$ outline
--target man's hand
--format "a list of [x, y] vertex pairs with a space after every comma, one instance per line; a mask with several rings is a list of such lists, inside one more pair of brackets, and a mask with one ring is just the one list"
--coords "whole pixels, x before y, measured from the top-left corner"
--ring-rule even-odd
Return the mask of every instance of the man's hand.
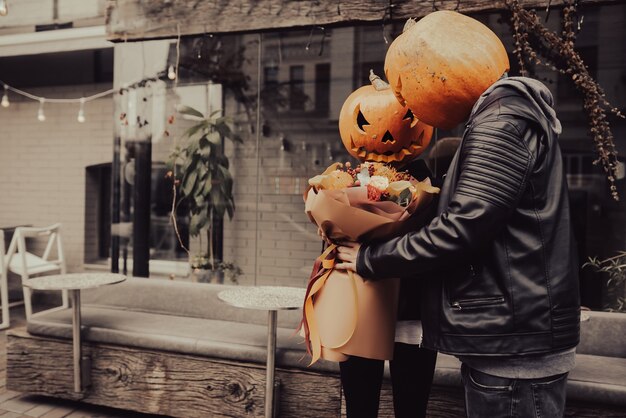
[[356, 273], [356, 265], [358, 253], [361, 246], [361, 244], [353, 242], [343, 242], [338, 245], [337, 249], [338, 253], [337, 257], [341, 262], [336, 264], [334, 267], [335, 269], [344, 270], [350, 270]]

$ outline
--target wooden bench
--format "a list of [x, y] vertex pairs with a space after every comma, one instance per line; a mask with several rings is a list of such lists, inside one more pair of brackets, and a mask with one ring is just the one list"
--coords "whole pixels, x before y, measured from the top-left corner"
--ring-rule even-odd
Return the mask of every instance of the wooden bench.
[[[84, 354], [92, 359], [89, 376], [91, 387], [81, 395], [72, 391], [71, 319], [69, 310], [33, 318], [26, 327], [8, 332], [7, 387], [12, 390], [63, 398], [143, 412], [183, 417], [263, 416], [267, 326], [265, 313], [234, 308], [219, 301], [216, 294], [225, 286], [147, 279], [129, 279], [126, 283], [83, 293], [83, 318]], [[585, 417], [626, 417], [626, 348], [623, 339], [626, 329], [626, 315], [592, 312], [589, 320], [581, 324], [583, 341], [578, 350], [578, 364], [570, 376], [568, 387], [568, 416]], [[277, 352], [277, 378], [281, 383], [279, 409], [281, 417], [337, 417], [343, 415], [340, 383], [337, 364], [321, 361], [310, 367], [301, 339], [295, 332], [301, 312], [279, 312]], [[463, 417], [463, 398], [458, 359], [440, 353], [429, 406], [429, 415], [435, 417]], [[380, 417], [394, 417], [388, 378], [383, 386]]]

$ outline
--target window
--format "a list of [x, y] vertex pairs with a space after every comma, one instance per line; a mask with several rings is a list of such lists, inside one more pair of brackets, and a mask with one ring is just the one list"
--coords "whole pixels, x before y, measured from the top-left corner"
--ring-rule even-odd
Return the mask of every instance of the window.
[[328, 113], [330, 101], [330, 76], [331, 78], [330, 69], [331, 67], [329, 63], [324, 63], [320, 64], [316, 64], [315, 69], [315, 109], [320, 115]]
[[[206, 101], [218, 98], [211, 109], [222, 109], [227, 118], [234, 120], [234, 129], [244, 139], [241, 144], [226, 143], [233, 175], [236, 210], [232, 221], [225, 219], [222, 247], [225, 261], [235, 261], [244, 271], [240, 283], [305, 285], [312, 262], [320, 251], [315, 228], [303, 211], [302, 195], [308, 180], [333, 162], [344, 162], [350, 159], [339, 138], [337, 118], [344, 101], [358, 87], [369, 84], [369, 72], [371, 68], [382, 78], [387, 45], [384, 36], [391, 42], [394, 36], [402, 31], [402, 24], [387, 25], [383, 36], [380, 23], [327, 27], [325, 38], [319, 30], [287, 29], [271, 32], [222, 35], [182, 42], [180, 60], [184, 67], [176, 88], [170, 83], [167, 87], [167, 110], [176, 102], [207, 110]], [[607, 258], [626, 248], [622, 225], [626, 224], [624, 204], [611, 201], [601, 169], [591, 163], [597, 157], [588, 135], [588, 126], [581, 97], [568, 79], [564, 81], [550, 68], [538, 66], [532, 71], [552, 90], [563, 129], [560, 141], [570, 191], [573, 225], [579, 244], [579, 266], [590, 257]], [[599, 79], [611, 104], [622, 109], [626, 107], [626, 64], [625, 27], [616, 23], [626, 12], [625, 3], [585, 7], [585, 18], [576, 46], [593, 74]], [[581, 268], [582, 303], [589, 307], [602, 310], [607, 300], [603, 275]], [[171, 135], [153, 146], [153, 162], [165, 161], [175, 138], [180, 138], [191, 122], [178, 116], [176, 122], [168, 128]], [[476, 16], [499, 35], [509, 52], [515, 49], [508, 21], [498, 12]], [[620, 155], [626, 154], [626, 120], [610, 118]], [[511, 76], [519, 75], [517, 57], [510, 55]], [[446, 132], [438, 131], [438, 138], [461, 135], [462, 131], [457, 128]], [[622, 201], [626, 201], [626, 180], [617, 180]], [[223, 88], [223, 94], [209, 94], [208, 81]], [[192, 254], [196, 253], [200, 243], [193, 238], [189, 240]], [[150, 43], [146, 43], [146, 55], [150, 56]], [[549, 19], [559, 19], [558, 13], [552, 13]], [[140, 64], [141, 55], [130, 58]], [[206, 248], [206, 237], [202, 235], [202, 247]], [[170, 53], [169, 64], [176, 57]], [[165, 207], [165, 200], [157, 205]]]
[[306, 96], [304, 90], [304, 65], [296, 65], [290, 67], [289, 90], [289, 106], [290, 110], [304, 110], [305, 106]]

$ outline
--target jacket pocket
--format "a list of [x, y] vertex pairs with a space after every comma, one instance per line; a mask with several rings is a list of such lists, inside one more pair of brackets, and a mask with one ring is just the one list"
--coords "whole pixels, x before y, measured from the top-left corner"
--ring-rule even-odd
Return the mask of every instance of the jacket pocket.
[[450, 302], [451, 308], [455, 310], [474, 309], [501, 304], [505, 302], [504, 296], [494, 296], [492, 297], [485, 297], [481, 298], [467, 299], [455, 300]]

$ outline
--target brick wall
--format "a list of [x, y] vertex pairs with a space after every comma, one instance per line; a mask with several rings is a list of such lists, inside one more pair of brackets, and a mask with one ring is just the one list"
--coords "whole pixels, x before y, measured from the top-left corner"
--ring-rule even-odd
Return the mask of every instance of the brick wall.
[[[261, 142], [259, 157], [259, 171], [258, 184], [256, 175], [257, 165], [255, 143], [238, 146], [235, 152], [237, 156], [232, 159], [232, 170], [235, 177], [235, 196], [237, 207], [233, 220], [225, 222], [224, 259], [235, 261], [244, 271], [243, 283], [254, 283], [256, 274], [256, 284], [270, 284], [300, 286], [305, 284], [313, 262], [320, 251], [320, 242], [315, 229], [305, 214], [302, 195], [308, 176], [302, 165], [298, 165], [296, 155], [279, 151], [279, 141], [272, 138], [264, 138]], [[259, 194], [257, 202], [257, 189]]]
[[[0, 108], [0, 179], [0, 225], [27, 224], [42, 226], [58, 222], [63, 223], [63, 239], [69, 270], [77, 270], [83, 263], [85, 232], [85, 191], [86, 187], [85, 168], [90, 165], [108, 162], [112, 160], [113, 116], [113, 101], [108, 97], [87, 103], [85, 107], [86, 123], [77, 123], [78, 105], [64, 104], [45, 104], [46, 122], [40, 122], [36, 119], [39, 103], [10, 94], [11, 104], [9, 108]], [[61, 98], [86, 96], [107, 89], [109, 85], [79, 86], [32, 90], [32, 94]]]
[[[242, 283], [254, 283], [256, 270], [256, 284], [305, 286], [315, 258], [320, 254], [321, 241], [317, 234], [317, 227], [311, 223], [304, 211], [303, 193], [306, 188], [308, 179], [324, 170], [333, 161], [345, 161], [347, 157], [342, 148], [335, 124], [327, 122], [318, 129], [302, 129], [305, 119], [283, 121], [281, 134], [288, 138], [291, 148], [287, 151], [281, 151], [279, 135], [261, 137], [258, 153], [254, 138], [230, 149], [232, 164], [231, 170], [235, 178], [235, 196], [237, 208], [233, 220], [225, 223], [224, 259], [237, 262], [245, 272]], [[332, 143], [333, 160], [328, 159], [327, 143]], [[259, 175], [257, 179], [257, 155]]]

